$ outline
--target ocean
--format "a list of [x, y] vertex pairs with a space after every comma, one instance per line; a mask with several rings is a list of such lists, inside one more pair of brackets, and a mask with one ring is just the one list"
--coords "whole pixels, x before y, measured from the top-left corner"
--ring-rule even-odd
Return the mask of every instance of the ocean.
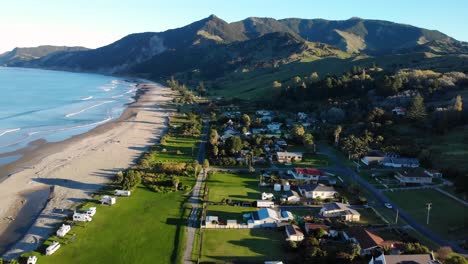
[[[29, 143], [38, 139], [44, 139], [48, 142], [55, 142], [64, 140], [78, 134], [84, 133], [99, 125], [119, 117], [128, 103], [132, 103], [136, 90], [136, 84], [121, 78], [96, 74], [78, 73], [21, 68], [0, 67], [0, 153], [9, 153], [28, 146]], [[0, 157], [0, 166], [13, 162], [22, 156], [17, 154]]]

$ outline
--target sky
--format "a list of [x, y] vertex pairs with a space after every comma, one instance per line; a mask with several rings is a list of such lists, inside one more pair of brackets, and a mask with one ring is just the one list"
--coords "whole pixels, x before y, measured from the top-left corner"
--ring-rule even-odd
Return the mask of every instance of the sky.
[[468, 14], [468, 0], [446, 0], [442, 1], [428, 0], [264, 0], [185, 0], [64, 0], [0, 0], [0, 53], [19, 47], [32, 47], [40, 45], [53, 45], [84, 46], [90, 48], [95, 48], [109, 44], [131, 33], [151, 31], [157, 32], [186, 25], [214, 14], [228, 22], [238, 21], [252, 16], [261, 17], [272, 17], [277, 19], [293, 17], [300, 18], [319, 18], [341, 20], [356, 17], [385, 20], [431, 29], [436, 29], [459, 40], [468, 41]]

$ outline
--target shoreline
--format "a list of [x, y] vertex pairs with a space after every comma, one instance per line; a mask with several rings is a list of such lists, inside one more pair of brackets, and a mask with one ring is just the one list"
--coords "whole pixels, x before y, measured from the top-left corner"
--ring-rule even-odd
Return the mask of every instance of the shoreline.
[[139, 99], [148, 91], [148, 88], [143, 85], [146, 82], [136, 82], [138, 88], [134, 96], [133, 95], [134, 102], [126, 104], [126, 108], [119, 117], [108, 122], [101, 124], [90, 130], [84, 133], [72, 136], [62, 141], [54, 142], [48, 142], [44, 139], [38, 139], [31, 142], [25, 147], [11, 152], [0, 153], [0, 158], [18, 155], [22, 155], [22, 157], [17, 160], [7, 164], [0, 166], [0, 184], [8, 178], [20, 171], [32, 167], [50, 153], [56, 153], [65, 146], [99, 133], [103, 133], [110, 130], [116, 126], [116, 123], [125, 122], [137, 114], [132, 108], [137, 104]]
[[[33, 150], [27, 153], [19, 160], [1, 167], [2, 171], [0, 182], [0, 235], [15, 221], [4, 221], [13, 214], [18, 215], [26, 202], [19, 194], [30, 193], [39, 188], [55, 186], [53, 196], [49, 199], [43, 210], [39, 212], [35, 221], [21, 239], [11, 243], [3, 256], [9, 259], [14, 258], [22, 253], [30, 251], [39, 246], [42, 240], [48, 237], [50, 233], [55, 231], [55, 226], [63, 221], [66, 216], [62, 210], [58, 214], [56, 209], [69, 209], [75, 204], [89, 198], [91, 194], [104, 186], [117, 171], [125, 169], [133, 164], [139, 156], [151, 146], [157, 138], [161, 137], [167, 128], [167, 119], [175, 109], [172, 104], [174, 93], [168, 88], [155, 83], [139, 83], [134, 102], [130, 103], [119, 118], [98, 126], [84, 133], [59, 142], [47, 143], [43, 142]], [[3, 190], [8, 191], [5, 195]]]

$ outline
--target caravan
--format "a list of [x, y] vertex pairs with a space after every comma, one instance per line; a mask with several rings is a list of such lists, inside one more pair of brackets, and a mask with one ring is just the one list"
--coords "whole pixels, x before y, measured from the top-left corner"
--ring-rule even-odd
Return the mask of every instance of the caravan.
[[60, 247], [61, 246], [59, 242], [54, 241], [50, 246], [46, 248], [46, 256], [51, 255], [57, 251]]
[[115, 190], [114, 193], [114, 195], [119, 196], [129, 197], [131, 194], [131, 192], [127, 190]]
[[91, 217], [95, 215], [96, 213], [96, 209], [98, 208], [94, 207], [90, 207], [90, 208], [86, 210], [86, 214], [90, 216]]
[[104, 204], [112, 205], [116, 203], [116, 198], [114, 197], [108, 196], [107, 195], [103, 196], [100, 200], [100, 201], [103, 205]]
[[62, 226], [57, 230], [56, 235], [59, 237], [63, 237], [71, 230], [71, 226], [69, 225], [62, 224]]
[[92, 220], [92, 219], [88, 214], [84, 213], [80, 213], [74, 212], [73, 217], [73, 221], [84, 222], [91, 222]]

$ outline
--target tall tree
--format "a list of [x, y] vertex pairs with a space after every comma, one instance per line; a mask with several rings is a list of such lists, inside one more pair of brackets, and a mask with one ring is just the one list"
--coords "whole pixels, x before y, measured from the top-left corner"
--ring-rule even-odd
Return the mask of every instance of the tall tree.
[[427, 115], [426, 108], [424, 102], [424, 98], [418, 93], [412, 100], [407, 114], [409, 119], [416, 121], [423, 121], [426, 119]]
[[342, 132], [342, 128], [341, 125], [338, 125], [334, 131], [335, 145], [336, 146], [338, 145], [341, 132]]
[[463, 103], [461, 95], [457, 95], [455, 99], [455, 104], [454, 102], [453, 110], [457, 112], [461, 112], [463, 109]]
[[247, 114], [243, 114], [241, 120], [242, 118], [242, 123], [245, 125], [243, 126], [250, 127], [251, 123], [251, 119], [249, 115]]
[[209, 143], [212, 145], [217, 145], [219, 137], [218, 133], [216, 129], [211, 129], [209, 135]]

